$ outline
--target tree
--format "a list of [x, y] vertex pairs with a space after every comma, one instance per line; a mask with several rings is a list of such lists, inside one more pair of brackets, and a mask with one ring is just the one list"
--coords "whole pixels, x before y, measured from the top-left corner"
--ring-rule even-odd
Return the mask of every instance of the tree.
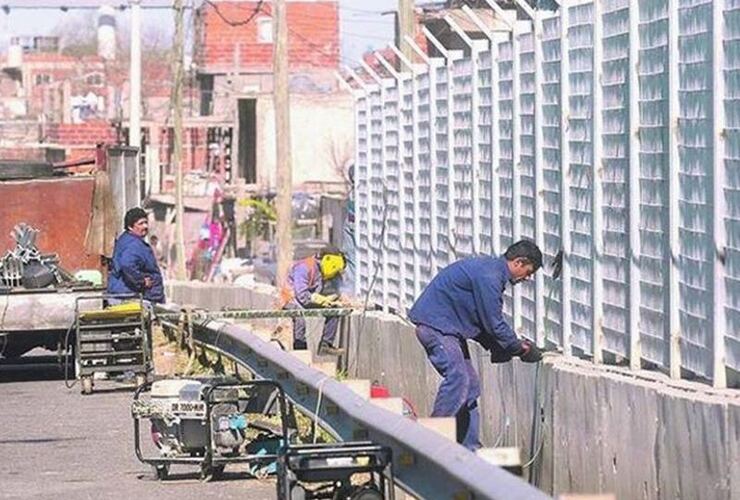
[[97, 19], [95, 11], [85, 11], [72, 14], [67, 14], [63, 16], [63, 20], [55, 26], [51, 34], [60, 38], [61, 53], [75, 57], [81, 57], [89, 55], [93, 55], [97, 53]]

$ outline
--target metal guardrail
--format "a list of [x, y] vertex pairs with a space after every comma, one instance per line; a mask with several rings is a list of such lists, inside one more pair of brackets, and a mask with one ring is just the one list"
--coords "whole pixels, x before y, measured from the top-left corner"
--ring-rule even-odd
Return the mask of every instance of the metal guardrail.
[[[193, 324], [193, 341], [225, 356], [245, 366], [258, 378], [279, 381], [289, 399], [306, 413], [319, 419], [322, 426], [340, 440], [369, 440], [390, 447], [394, 455], [394, 470], [396, 482], [405, 491], [421, 498], [434, 499], [512, 499], [533, 500], [549, 498], [544, 493], [500, 468], [492, 465], [459, 445], [409, 419], [381, 408], [357, 394], [347, 386], [320, 371], [305, 364], [274, 343], [266, 342], [243, 327], [211, 320]], [[175, 305], [157, 306], [157, 311], [168, 315], [179, 310]]]

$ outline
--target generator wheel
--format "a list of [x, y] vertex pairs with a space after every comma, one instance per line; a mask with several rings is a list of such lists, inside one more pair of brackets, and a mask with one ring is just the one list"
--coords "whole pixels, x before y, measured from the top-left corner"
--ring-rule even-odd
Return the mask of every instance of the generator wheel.
[[225, 465], [221, 465], [213, 466], [212, 469], [212, 476], [217, 479], [221, 478], [223, 475], [225, 469]]
[[147, 377], [145, 373], [138, 373], [136, 376], [136, 387], [140, 387], [143, 385], [147, 382]]
[[214, 468], [207, 463], [203, 463], [200, 469], [200, 473], [199, 477], [202, 482], [209, 482], [213, 479], [214, 475]]
[[290, 492], [290, 500], [305, 500], [307, 496], [305, 488], [299, 484], [295, 484]]
[[169, 474], [169, 464], [162, 464], [154, 466], [154, 469], [157, 480], [166, 480]]
[[81, 378], [81, 391], [83, 395], [88, 395], [92, 393], [93, 384], [93, 380], [91, 376], [85, 376]]

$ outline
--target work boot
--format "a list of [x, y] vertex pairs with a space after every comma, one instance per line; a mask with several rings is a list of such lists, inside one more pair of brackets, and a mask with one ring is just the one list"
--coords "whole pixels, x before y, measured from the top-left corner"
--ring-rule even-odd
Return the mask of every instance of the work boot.
[[317, 354], [320, 355], [334, 356], [338, 356], [344, 354], [344, 349], [335, 347], [329, 343], [321, 342], [319, 346]]
[[293, 350], [307, 350], [308, 348], [306, 341], [298, 340], [294, 340], [293, 343]]

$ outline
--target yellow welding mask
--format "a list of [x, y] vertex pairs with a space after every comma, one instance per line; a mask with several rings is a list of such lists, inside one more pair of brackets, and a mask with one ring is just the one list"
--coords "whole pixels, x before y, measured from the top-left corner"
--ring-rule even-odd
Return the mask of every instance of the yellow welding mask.
[[344, 270], [346, 265], [344, 256], [340, 253], [337, 254], [333, 253], [327, 253], [320, 257], [319, 265], [322, 277], [325, 280], [330, 280], [336, 277]]

